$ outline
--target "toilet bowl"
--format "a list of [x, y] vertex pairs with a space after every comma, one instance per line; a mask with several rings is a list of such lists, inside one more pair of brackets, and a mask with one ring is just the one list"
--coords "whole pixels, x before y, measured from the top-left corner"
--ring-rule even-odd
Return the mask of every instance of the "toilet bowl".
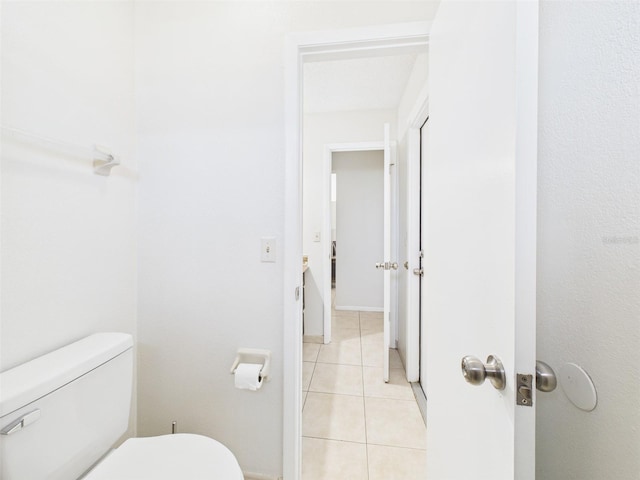
[[85, 476], [82, 480], [199, 480], [212, 479], [243, 480], [243, 474], [233, 454], [224, 445], [208, 437], [194, 434], [175, 434], [161, 436], [129, 439], [109, 455]]
[[0, 374], [0, 480], [13, 480], [243, 480], [243, 474], [232, 452], [216, 440], [197, 434], [175, 434], [143, 438], [130, 438], [113, 451], [112, 449], [128, 432], [132, 399], [133, 369], [133, 340], [131, 335], [119, 333], [101, 333], [90, 336]]

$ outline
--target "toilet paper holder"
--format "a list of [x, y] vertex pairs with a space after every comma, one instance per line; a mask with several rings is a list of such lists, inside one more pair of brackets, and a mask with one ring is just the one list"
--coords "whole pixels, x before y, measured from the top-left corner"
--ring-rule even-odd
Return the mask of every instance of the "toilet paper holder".
[[240, 363], [253, 363], [262, 364], [262, 367], [260, 371], [260, 379], [263, 380], [268, 381], [269, 374], [270, 370], [271, 352], [270, 350], [263, 349], [241, 348], [238, 351], [235, 359], [230, 370], [230, 374], [234, 374], [237, 368]]

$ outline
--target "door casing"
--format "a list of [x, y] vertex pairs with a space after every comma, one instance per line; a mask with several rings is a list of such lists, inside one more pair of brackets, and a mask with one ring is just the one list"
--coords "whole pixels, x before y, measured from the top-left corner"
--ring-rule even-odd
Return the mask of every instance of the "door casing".
[[420, 129], [428, 117], [429, 103], [427, 86], [419, 93], [419, 99], [409, 119], [409, 127], [407, 131], [408, 146], [407, 167], [407, 220], [407, 253], [408, 269], [404, 272], [407, 276], [407, 291], [405, 300], [407, 307], [406, 377], [409, 382], [419, 382], [420, 371], [420, 278], [412, 273], [414, 268], [419, 268], [420, 234], [420, 205], [421, 201], [420, 170], [421, 155], [420, 146]]
[[283, 473], [285, 480], [297, 480], [301, 479], [302, 423], [301, 413], [302, 395], [302, 305], [301, 301], [302, 279], [302, 112], [302, 66], [304, 62], [329, 60], [417, 52], [428, 45], [430, 22], [412, 22], [406, 23], [340, 30], [291, 34], [287, 36], [285, 46], [285, 212], [284, 238], [283, 329]]

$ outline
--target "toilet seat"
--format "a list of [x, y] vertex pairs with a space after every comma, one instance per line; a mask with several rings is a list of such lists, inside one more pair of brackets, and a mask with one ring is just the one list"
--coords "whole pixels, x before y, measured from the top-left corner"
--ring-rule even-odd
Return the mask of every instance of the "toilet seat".
[[82, 480], [213, 480], [243, 480], [243, 474], [232, 452], [222, 444], [208, 437], [194, 434], [175, 434], [141, 438], [131, 438], [126, 441], [85, 476]]

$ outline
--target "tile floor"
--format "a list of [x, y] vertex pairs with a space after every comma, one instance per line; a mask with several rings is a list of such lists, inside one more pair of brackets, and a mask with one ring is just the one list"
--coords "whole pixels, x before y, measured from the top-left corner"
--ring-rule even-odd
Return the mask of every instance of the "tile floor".
[[303, 394], [303, 480], [414, 480], [426, 478], [426, 429], [410, 385], [406, 380], [403, 368], [396, 350], [390, 350], [390, 381], [386, 385], [382, 379], [382, 314], [373, 312], [334, 311], [332, 321], [332, 343], [327, 345], [304, 342]]

